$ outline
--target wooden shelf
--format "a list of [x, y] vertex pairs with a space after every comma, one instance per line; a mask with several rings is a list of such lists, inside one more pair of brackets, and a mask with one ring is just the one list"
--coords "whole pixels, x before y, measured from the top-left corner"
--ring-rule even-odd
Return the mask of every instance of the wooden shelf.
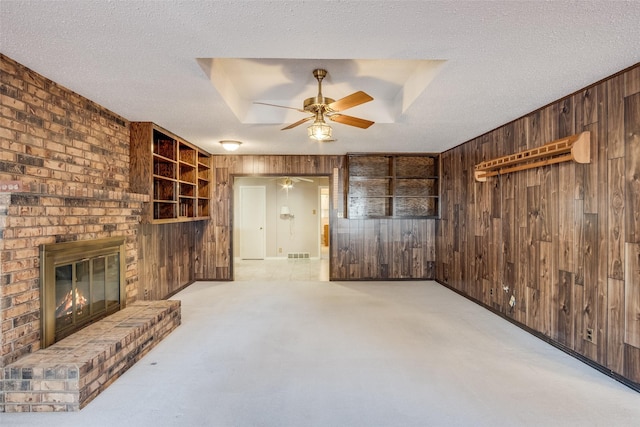
[[162, 223], [200, 220], [209, 218], [209, 186], [211, 170], [209, 154], [156, 125], [149, 122], [131, 122], [130, 127], [130, 156], [131, 160], [130, 177], [130, 186], [132, 191], [150, 195], [152, 199], [150, 206], [144, 210], [145, 222]]
[[349, 218], [431, 218], [439, 216], [439, 156], [435, 154], [347, 154], [348, 181], [347, 188], [347, 213]]
[[586, 131], [579, 134], [552, 141], [540, 147], [501, 157], [486, 161], [476, 165], [474, 173], [476, 181], [484, 182], [489, 177], [535, 168], [547, 165], [569, 161], [574, 161], [578, 163], [590, 163], [590, 132]]

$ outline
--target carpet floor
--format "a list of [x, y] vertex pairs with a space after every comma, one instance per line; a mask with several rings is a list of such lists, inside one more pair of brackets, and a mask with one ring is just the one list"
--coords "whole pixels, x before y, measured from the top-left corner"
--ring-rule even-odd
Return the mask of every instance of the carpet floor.
[[234, 426], [592, 426], [637, 426], [640, 419], [640, 394], [624, 386], [434, 282], [330, 282], [318, 280], [260, 280], [242, 272], [234, 282], [197, 282], [173, 297], [182, 301], [183, 324], [79, 413], [0, 414], [0, 426]]

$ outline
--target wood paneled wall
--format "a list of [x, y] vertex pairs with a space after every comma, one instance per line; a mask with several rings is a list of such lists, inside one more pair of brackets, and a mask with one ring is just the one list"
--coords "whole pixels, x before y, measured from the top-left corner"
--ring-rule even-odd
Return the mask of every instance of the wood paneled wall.
[[233, 175], [328, 175], [330, 182], [330, 280], [384, 279], [398, 279], [407, 278], [422, 279], [433, 278], [435, 274], [435, 220], [360, 219], [352, 220], [345, 218], [344, 188], [345, 180], [344, 171], [346, 156], [290, 156], [225, 155], [213, 157], [212, 220], [205, 225], [202, 252], [202, 258], [197, 264], [196, 279], [231, 280], [233, 276], [232, 265], [232, 231]]
[[[640, 64], [632, 68], [442, 154], [442, 216], [437, 225], [437, 280], [544, 335], [554, 342], [583, 356], [635, 383], [640, 383]], [[490, 178], [484, 183], [474, 182], [473, 165], [485, 160], [540, 146], [550, 141], [583, 131], [591, 131], [591, 163], [583, 165], [571, 162]], [[512, 296], [516, 305], [508, 304]]]
[[[271, 155], [267, 156], [253, 155], [220, 155], [212, 157], [212, 219], [205, 224], [203, 246], [201, 251], [202, 257], [196, 271], [196, 278], [200, 280], [233, 280], [233, 244], [232, 240], [233, 232], [233, 176], [262, 175], [319, 175], [330, 176], [330, 191], [333, 191], [333, 178], [334, 168], [338, 169], [341, 180], [344, 161], [343, 156], [327, 156]], [[343, 209], [342, 203], [336, 207], [331, 201], [330, 217], [333, 218], [337, 209]]]
[[208, 221], [197, 221], [161, 224], [141, 224], [138, 233], [138, 290], [137, 294], [139, 299], [152, 300], [162, 299], [175, 293], [195, 281], [197, 272], [201, 267], [204, 229]]
[[435, 219], [337, 219], [332, 236], [331, 253], [331, 276], [333, 280], [435, 279]]

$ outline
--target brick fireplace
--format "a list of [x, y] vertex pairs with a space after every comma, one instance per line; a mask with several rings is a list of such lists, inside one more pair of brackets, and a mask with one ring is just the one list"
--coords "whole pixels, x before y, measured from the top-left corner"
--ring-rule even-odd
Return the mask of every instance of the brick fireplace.
[[[118, 285], [120, 305], [138, 305], [138, 236], [144, 202], [149, 201], [149, 196], [129, 192], [129, 122], [120, 116], [40, 75], [0, 53], [0, 300], [1, 327], [0, 352], [0, 412], [4, 411], [7, 395], [18, 386], [13, 377], [28, 380], [34, 371], [13, 368], [19, 362], [35, 356], [46, 338], [41, 311], [43, 304], [40, 279], [41, 267], [40, 248], [59, 244], [68, 245], [100, 241], [120, 241], [119, 256], [123, 274]], [[167, 331], [162, 326], [151, 335], [155, 340]], [[137, 354], [141, 354], [141, 346], [147, 347], [144, 340], [136, 349]], [[41, 406], [39, 410], [59, 410], [51, 406]], [[175, 304], [170, 309], [163, 307], [157, 310], [170, 310], [174, 318]], [[97, 270], [103, 268], [99, 260], [93, 268]], [[149, 312], [148, 308], [138, 307], [138, 311]], [[140, 316], [129, 311], [125, 316]], [[14, 393], [12, 399], [22, 398]], [[77, 400], [71, 407], [78, 408]], [[95, 318], [105, 317], [97, 313]]]

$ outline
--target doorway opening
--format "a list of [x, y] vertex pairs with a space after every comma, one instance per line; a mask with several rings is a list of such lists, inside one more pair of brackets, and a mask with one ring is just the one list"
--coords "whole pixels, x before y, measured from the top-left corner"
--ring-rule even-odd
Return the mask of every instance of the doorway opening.
[[329, 176], [290, 176], [279, 175], [275, 176], [235, 176], [233, 182], [233, 264], [234, 280], [242, 280], [247, 276], [241, 272], [248, 266], [257, 266], [261, 269], [268, 267], [281, 270], [276, 274], [267, 274], [267, 277], [278, 277], [281, 281], [283, 272], [293, 268], [293, 263], [298, 262], [298, 267], [304, 262], [309, 266], [314, 266], [327, 272], [310, 272], [306, 268], [305, 275], [311, 277], [325, 277], [328, 281], [329, 257]]

